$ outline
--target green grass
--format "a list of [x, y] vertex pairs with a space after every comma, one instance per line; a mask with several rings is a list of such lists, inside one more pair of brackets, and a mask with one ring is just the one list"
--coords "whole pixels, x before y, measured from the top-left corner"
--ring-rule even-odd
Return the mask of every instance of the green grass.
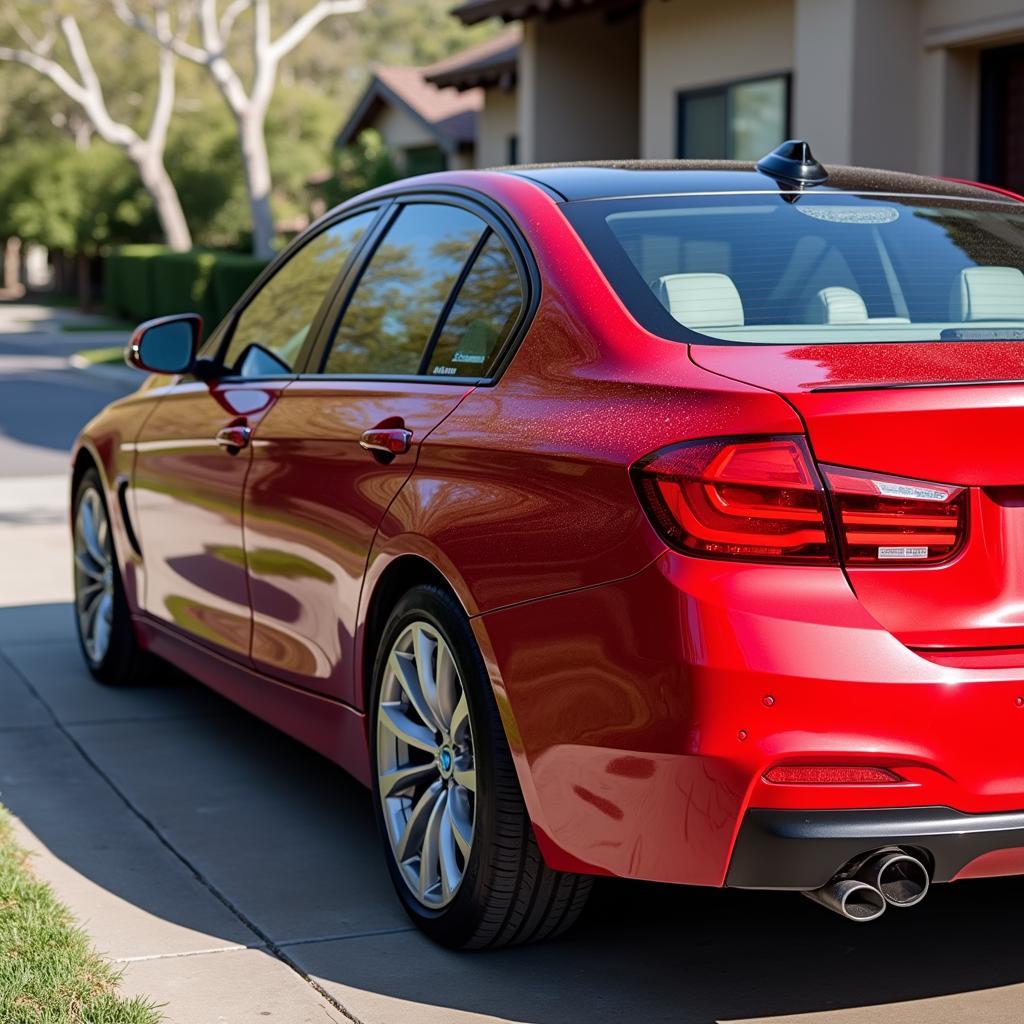
[[64, 324], [61, 328], [62, 332], [69, 333], [79, 333], [122, 331], [129, 332], [133, 330], [136, 325], [126, 320], [109, 318], [86, 324]]
[[124, 346], [110, 346], [82, 350], [75, 354], [82, 359], [94, 365], [122, 364], [124, 356]]
[[158, 1024], [163, 1015], [147, 1000], [122, 998], [117, 992], [118, 971], [92, 950], [87, 936], [75, 924], [68, 910], [59, 902], [50, 888], [32, 875], [27, 854], [15, 844], [8, 815], [0, 807], [0, 1021], [16, 1024]]

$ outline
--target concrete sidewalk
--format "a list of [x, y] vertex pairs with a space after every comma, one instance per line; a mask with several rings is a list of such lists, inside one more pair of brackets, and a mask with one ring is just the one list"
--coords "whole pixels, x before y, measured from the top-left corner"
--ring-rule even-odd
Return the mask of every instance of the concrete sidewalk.
[[453, 954], [435, 947], [411, 928], [389, 886], [366, 792], [340, 770], [184, 678], [139, 680], [139, 687], [113, 691], [96, 685], [83, 668], [73, 633], [64, 476], [55, 472], [0, 479], [0, 800], [12, 810], [37, 872], [52, 883], [104, 953], [125, 967], [123, 989], [165, 1002], [167, 1019], [178, 1024], [302, 1024], [328, 1021], [372, 1024], [464, 1024], [470, 1022], [692, 1024], [730, 1020], [850, 1024], [1020, 1024], [1024, 1002], [1024, 968], [1016, 912], [1022, 881], [979, 882], [941, 888], [914, 912], [891, 913], [874, 927], [858, 928], [793, 895], [717, 892], [606, 882], [575, 933], [552, 945], [486, 954]]

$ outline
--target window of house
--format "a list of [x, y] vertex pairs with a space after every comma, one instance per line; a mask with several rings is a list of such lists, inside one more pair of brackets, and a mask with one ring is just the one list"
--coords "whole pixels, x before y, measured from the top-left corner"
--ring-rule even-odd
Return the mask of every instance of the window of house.
[[485, 377], [491, 373], [497, 357], [518, 320], [523, 304], [523, 290], [515, 260], [499, 236], [492, 231], [478, 253], [455, 300], [431, 354], [427, 372], [431, 376]]
[[731, 83], [712, 88], [679, 93], [678, 101], [678, 118], [677, 155], [682, 158], [756, 160], [774, 148], [789, 135], [789, 104], [790, 76], [785, 74]]
[[506, 162], [508, 166], [513, 166], [519, 163], [519, 139], [518, 134], [512, 134], [507, 137], [507, 141]]
[[487, 227], [479, 217], [459, 207], [432, 203], [414, 203], [403, 207], [372, 255], [344, 312], [323, 371], [332, 374], [417, 375], [426, 346], [459, 276]]
[[443, 171], [447, 169], [447, 155], [438, 146], [422, 146], [409, 148], [405, 152], [405, 173], [410, 176]]
[[317, 313], [349, 257], [378, 213], [375, 209], [355, 215], [330, 226], [312, 238], [279, 267], [238, 316], [223, 362], [228, 369], [243, 376], [263, 376], [293, 372]]

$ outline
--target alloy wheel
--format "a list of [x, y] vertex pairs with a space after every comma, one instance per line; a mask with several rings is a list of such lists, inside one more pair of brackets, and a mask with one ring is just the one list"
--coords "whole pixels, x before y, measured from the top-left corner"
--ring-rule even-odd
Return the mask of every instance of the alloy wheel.
[[89, 487], [82, 492], [75, 519], [74, 530], [74, 559], [75, 601], [81, 637], [87, 655], [94, 665], [102, 662], [110, 646], [112, 634], [114, 606], [114, 567], [109, 522], [101, 496], [95, 488]]
[[431, 910], [446, 906], [456, 895], [469, 863], [475, 830], [476, 772], [472, 726], [464, 686], [450, 648], [438, 630], [423, 620], [408, 625], [393, 643], [384, 668], [377, 709], [377, 774], [385, 825], [394, 859], [408, 888], [421, 905]]

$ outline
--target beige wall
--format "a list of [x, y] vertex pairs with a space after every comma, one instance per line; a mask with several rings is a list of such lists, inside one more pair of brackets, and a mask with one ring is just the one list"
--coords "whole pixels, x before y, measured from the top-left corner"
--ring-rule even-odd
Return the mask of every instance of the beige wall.
[[507, 91], [495, 86], [485, 90], [484, 106], [477, 119], [476, 162], [478, 167], [502, 166], [508, 162], [508, 138], [518, 133], [517, 89]]
[[525, 162], [637, 157], [639, 148], [637, 112], [639, 108], [639, 16], [609, 15], [599, 11], [548, 20], [534, 17], [525, 21], [519, 68], [519, 116], [520, 160]]
[[371, 125], [380, 132], [385, 143], [395, 151], [422, 146], [436, 145], [436, 138], [425, 130], [421, 124], [402, 110], [388, 106], [381, 108]]
[[646, 159], [675, 158], [677, 151], [677, 92], [793, 69], [793, 0], [721, 0], [711, 5], [704, 0], [658, 0], [643, 6], [641, 40], [642, 62], [640, 123], [641, 153]]

